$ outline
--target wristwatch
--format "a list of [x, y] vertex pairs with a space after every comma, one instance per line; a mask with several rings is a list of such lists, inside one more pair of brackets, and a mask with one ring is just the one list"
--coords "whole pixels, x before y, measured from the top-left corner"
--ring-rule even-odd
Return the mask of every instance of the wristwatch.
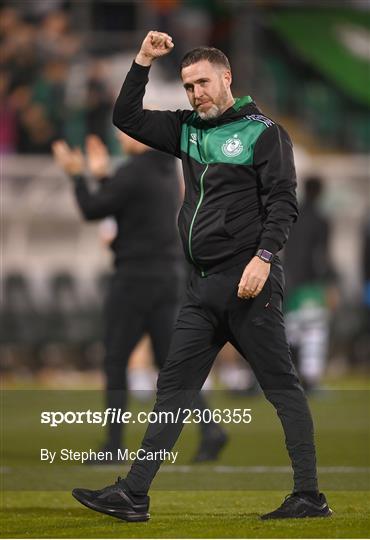
[[256, 256], [260, 258], [263, 261], [270, 264], [274, 256], [272, 253], [264, 249], [259, 249], [256, 254]]

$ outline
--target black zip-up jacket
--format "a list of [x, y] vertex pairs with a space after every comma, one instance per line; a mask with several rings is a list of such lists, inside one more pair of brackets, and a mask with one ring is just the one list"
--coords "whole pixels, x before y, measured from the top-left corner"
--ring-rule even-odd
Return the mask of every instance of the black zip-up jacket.
[[178, 221], [180, 234], [187, 259], [204, 275], [226, 268], [243, 261], [248, 262], [259, 248], [265, 249], [275, 254], [280, 250], [287, 239], [291, 224], [297, 218], [296, 181], [292, 144], [285, 130], [263, 115], [249, 96], [236, 99], [235, 104], [216, 119], [203, 122], [196, 112], [188, 110], [166, 111], [143, 110], [142, 102], [150, 68], [134, 63], [127, 75], [114, 109], [113, 123], [120, 129], [143, 143], [178, 157], [182, 160], [185, 182], [185, 197]]
[[111, 216], [115, 218], [118, 227], [117, 234], [111, 246], [115, 256], [115, 264], [116, 268], [134, 272], [135, 276], [139, 273], [163, 273], [182, 264], [181, 248], [176, 225], [176, 220], [180, 203], [180, 187], [174, 158], [163, 153], [150, 150], [138, 155], [132, 156], [128, 161], [121, 165], [111, 177], [99, 181], [97, 192], [91, 192], [82, 176], [74, 176], [76, 198], [83, 216], [88, 220], [96, 220]]

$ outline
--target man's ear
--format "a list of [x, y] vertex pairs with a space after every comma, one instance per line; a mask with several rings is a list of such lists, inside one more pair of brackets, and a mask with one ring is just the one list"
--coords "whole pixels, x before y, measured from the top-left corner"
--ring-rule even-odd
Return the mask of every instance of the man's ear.
[[230, 70], [225, 70], [223, 73], [223, 75], [224, 81], [228, 88], [229, 86], [230, 88], [232, 81], [232, 74]]

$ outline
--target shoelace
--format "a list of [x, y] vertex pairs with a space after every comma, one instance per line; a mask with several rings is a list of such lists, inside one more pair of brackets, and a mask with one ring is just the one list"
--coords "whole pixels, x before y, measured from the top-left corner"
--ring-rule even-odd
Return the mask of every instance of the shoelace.
[[107, 486], [104, 488], [100, 490], [99, 491], [98, 489], [99, 493], [103, 493], [105, 494], [115, 490], [117, 485], [119, 484], [122, 479], [119, 475], [118, 477], [114, 484]]
[[295, 494], [291, 493], [291, 494], [286, 495], [284, 500], [279, 509], [285, 509], [291, 507], [297, 497]]

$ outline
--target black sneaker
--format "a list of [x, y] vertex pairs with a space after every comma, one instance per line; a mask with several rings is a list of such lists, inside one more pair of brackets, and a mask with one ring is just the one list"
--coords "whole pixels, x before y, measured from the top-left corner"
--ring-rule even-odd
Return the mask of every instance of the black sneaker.
[[200, 463], [210, 461], [214, 461], [218, 458], [220, 453], [227, 443], [229, 438], [227, 434], [222, 431], [217, 432], [217, 433], [203, 437], [203, 438], [196, 454], [193, 458], [191, 462], [194, 463]]
[[331, 516], [333, 512], [329, 507], [324, 494], [320, 493], [317, 501], [310, 497], [293, 493], [285, 497], [284, 501], [280, 507], [274, 511], [261, 516], [262, 520], [274, 519], [297, 518], [320, 517], [327, 517]]
[[118, 479], [114, 485], [108, 486], [100, 490], [92, 490], [80, 488], [76, 488], [72, 492], [73, 497], [79, 501], [80, 503], [93, 510], [110, 515], [119, 519], [130, 522], [137, 522], [148, 521], [150, 517], [149, 511], [149, 496], [143, 497], [142, 502], [134, 502], [120, 483], [122, 478], [118, 477]]

